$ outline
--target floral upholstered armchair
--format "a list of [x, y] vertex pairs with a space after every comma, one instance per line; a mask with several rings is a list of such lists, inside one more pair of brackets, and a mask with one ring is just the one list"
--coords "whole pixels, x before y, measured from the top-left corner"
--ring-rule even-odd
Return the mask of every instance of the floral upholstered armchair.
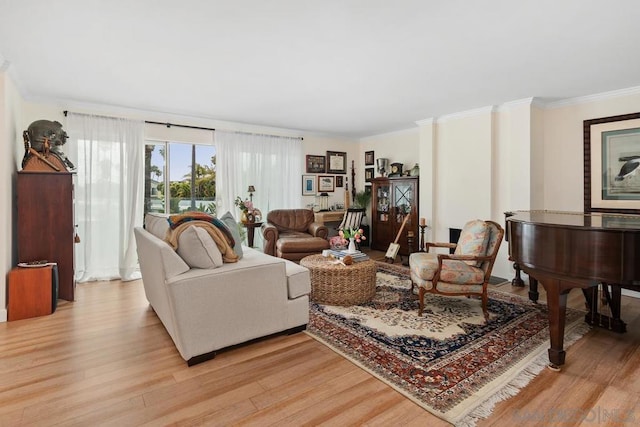
[[[422, 315], [424, 307], [424, 296], [426, 292], [450, 296], [467, 295], [480, 296], [485, 319], [489, 318], [487, 309], [488, 297], [487, 288], [493, 266], [504, 235], [504, 230], [498, 223], [491, 221], [474, 220], [467, 222], [461, 232], [458, 243], [426, 243], [425, 252], [411, 253], [409, 260], [410, 272], [412, 283], [418, 286], [419, 292], [419, 315]], [[434, 253], [428, 253], [431, 247], [436, 248], [455, 248], [454, 254]]]

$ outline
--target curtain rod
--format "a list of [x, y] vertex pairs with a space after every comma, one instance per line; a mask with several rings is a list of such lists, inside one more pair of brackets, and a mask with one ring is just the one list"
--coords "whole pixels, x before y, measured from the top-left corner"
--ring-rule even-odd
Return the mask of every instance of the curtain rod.
[[[212, 131], [216, 130], [215, 128], [211, 128], [195, 126], [187, 125], [175, 124], [167, 122], [163, 122], [149, 121], [145, 120], [145, 123], [150, 124], [163, 125], [169, 128], [173, 126], [177, 127], [193, 129]], [[235, 133], [252, 135], [269, 136], [277, 136], [275, 135], [249, 132], [239, 131], [230, 131]], [[68, 114], [68, 109], [63, 111], [65, 118]], [[305, 139], [302, 137], [289, 137], [292, 138], [298, 138], [301, 140]]]
[[152, 124], [163, 125], [169, 128], [173, 126], [178, 127], [185, 128], [202, 130], [215, 131], [215, 128], [211, 128], [195, 126], [187, 125], [175, 124], [167, 122], [166, 123], [153, 121], [145, 121], [145, 123]]
[[276, 137], [287, 138], [298, 139], [302, 140], [305, 138], [301, 137], [298, 137], [284, 136], [268, 134], [263, 133], [259, 133], [243, 131], [225, 131], [227, 132], [231, 132], [239, 134], [253, 135], [264, 136]]

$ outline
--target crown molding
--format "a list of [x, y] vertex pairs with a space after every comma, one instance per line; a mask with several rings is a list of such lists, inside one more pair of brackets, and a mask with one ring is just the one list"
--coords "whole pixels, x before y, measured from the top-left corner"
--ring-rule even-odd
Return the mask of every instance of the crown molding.
[[433, 125], [436, 121], [436, 119], [432, 117], [430, 118], [424, 119], [416, 121], [414, 123], [419, 126], [428, 126]]
[[360, 142], [373, 139], [382, 138], [387, 138], [404, 134], [417, 134], [419, 128], [415, 127], [407, 128], [389, 132], [362, 137], [357, 140]]
[[497, 111], [496, 106], [491, 105], [475, 109], [468, 110], [450, 114], [441, 116], [436, 118], [436, 122], [439, 123], [464, 118], [489, 114], [491, 114]]
[[517, 107], [526, 106], [532, 106], [536, 102], [536, 98], [532, 97], [528, 97], [530, 98], [525, 98], [517, 100], [509, 101], [501, 104], [496, 107], [496, 111], [499, 112], [507, 111]]
[[562, 99], [557, 101], [547, 102], [544, 108], [551, 109], [559, 108], [593, 102], [622, 97], [627, 96], [631, 96], [640, 94], [640, 86], [633, 87], [617, 90], [605, 92], [589, 95], [571, 98]]

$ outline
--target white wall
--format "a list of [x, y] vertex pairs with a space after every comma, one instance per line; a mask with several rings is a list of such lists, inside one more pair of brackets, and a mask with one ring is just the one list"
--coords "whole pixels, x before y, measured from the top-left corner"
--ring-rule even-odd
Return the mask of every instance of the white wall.
[[0, 70], [0, 145], [4, 155], [0, 157], [0, 209], [5, 220], [0, 226], [0, 270], [5, 278], [0, 284], [0, 323], [7, 320], [6, 301], [8, 273], [13, 267], [17, 261], [16, 229], [12, 226], [16, 222], [15, 187], [17, 166], [20, 162], [24, 152], [20, 128], [18, 124], [21, 119], [21, 106], [22, 100], [12, 80], [6, 72]]
[[[419, 122], [419, 156], [421, 163], [420, 196], [422, 212], [433, 212], [429, 220], [431, 240], [448, 241], [448, 227], [460, 228], [465, 219], [484, 218], [504, 224], [504, 212], [512, 210], [543, 209], [581, 212], [583, 208], [583, 120], [632, 113], [640, 111], [640, 87], [626, 90], [552, 103], [546, 105], [535, 99], [522, 100], [439, 118], [426, 119]], [[508, 257], [508, 247], [503, 243], [493, 272], [496, 276], [511, 278], [513, 273]]]
[[[427, 218], [431, 227], [428, 237], [432, 240], [448, 241], [448, 227], [462, 227], [465, 220], [475, 218], [491, 219], [503, 224], [505, 211], [517, 209], [542, 209], [583, 211], [583, 144], [582, 125], [585, 120], [640, 111], [640, 87], [626, 90], [544, 105], [534, 100], [517, 101], [493, 107], [417, 122], [417, 126], [401, 131], [367, 137], [356, 141], [348, 139], [305, 134], [294, 130], [278, 129], [130, 110], [112, 110], [98, 107], [75, 108], [74, 111], [218, 128], [304, 137], [304, 154], [325, 155], [327, 150], [347, 152], [347, 179], [351, 190], [351, 161], [356, 171], [355, 185], [358, 192], [364, 188], [364, 152], [374, 150], [375, 158], [386, 157], [391, 161], [403, 163], [406, 170], [420, 163], [420, 216]], [[2, 157], [0, 188], [5, 222], [0, 230], [0, 268], [6, 274], [16, 262], [15, 224], [15, 172], [19, 167], [23, 152], [21, 133], [32, 121], [45, 118], [66, 123], [62, 111], [69, 106], [24, 103], [7, 73], [0, 71], [0, 142], [10, 154]], [[493, 271], [496, 276], [512, 278], [513, 271], [508, 261], [507, 247], [504, 243]], [[0, 321], [6, 320], [5, 293], [0, 288]], [[344, 189], [338, 189], [330, 196], [330, 203], [344, 201]], [[314, 197], [304, 197], [304, 204], [316, 202]]]
[[632, 88], [626, 91], [622, 91], [579, 99], [569, 102], [559, 103], [548, 106], [544, 113], [544, 159], [542, 167], [545, 178], [544, 183], [544, 208], [571, 211], [582, 211], [584, 206], [583, 191], [583, 120], [640, 112], [640, 88]]
[[[356, 159], [356, 187], [357, 191], [363, 191], [365, 186], [365, 168], [374, 168], [374, 177], [380, 177], [376, 164], [372, 165], [365, 165], [364, 153], [368, 151], [374, 151], [374, 161], [379, 158], [388, 158], [390, 163], [403, 163], [403, 171], [409, 170], [414, 167], [417, 162], [421, 168], [421, 173], [423, 172], [419, 157], [420, 129], [417, 127], [409, 129], [362, 138], [360, 140], [359, 149], [359, 153]], [[422, 199], [419, 202], [419, 216], [425, 216], [422, 210]], [[370, 205], [366, 214], [370, 219], [371, 206]], [[424, 193], [421, 189], [420, 194]]]

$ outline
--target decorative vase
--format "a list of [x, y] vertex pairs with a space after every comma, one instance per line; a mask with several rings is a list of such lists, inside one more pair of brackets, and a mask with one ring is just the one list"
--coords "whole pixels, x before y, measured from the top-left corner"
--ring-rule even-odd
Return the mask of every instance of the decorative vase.
[[348, 247], [346, 251], [348, 253], [356, 253], [357, 251], [355, 243], [355, 238], [349, 238], [349, 243]]
[[410, 176], [419, 176], [419, 166], [417, 162], [414, 167], [410, 170]]
[[247, 211], [243, 211], [242, 210], [240, 219], [241, 223], [246, 224], [249, 222], [249, 217], [248, 219]]

